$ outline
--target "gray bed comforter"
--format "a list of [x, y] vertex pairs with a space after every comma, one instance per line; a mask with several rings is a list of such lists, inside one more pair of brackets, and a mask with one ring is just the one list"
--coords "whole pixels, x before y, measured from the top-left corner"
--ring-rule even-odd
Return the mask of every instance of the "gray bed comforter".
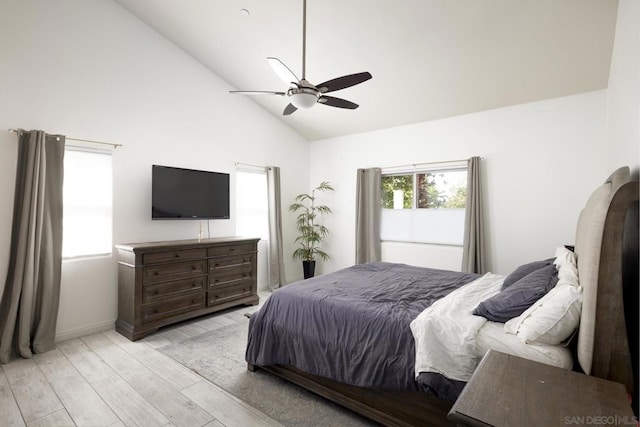
[[275, 291], [260, 310], [251, 317], [245, 361], [258, 366], [277, 365], [290, 365], [306, 372], [356, 386], [393, 390], [430, 391], [442, 398], [451, 399], [462, 388], [437, 375], [421, 374], [417, 382], [414, 377], [415, 350], [413, 337], [409, 325], [425, 308], [457, 288], [476, 279], [479, 275], [390, 263], [370, 263], [350, 267], [339, 271], [292, 284]]

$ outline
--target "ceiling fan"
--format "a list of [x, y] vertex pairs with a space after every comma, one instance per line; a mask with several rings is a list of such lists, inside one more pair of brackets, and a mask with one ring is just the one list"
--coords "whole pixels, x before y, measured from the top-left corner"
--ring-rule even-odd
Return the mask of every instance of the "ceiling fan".
[[315, 86], [306, 80], [306, 0], [303, 0], [303, 35], [302, 58], [302, 76], [300, 80], [282, 61], [274, 57], [268, 57], [267, 60], [275, 72], [289, 87], [286, 91], [230, 91], [230, 93], [249, 95], [275, 95], [289, 98], [289, 103], [283, 111], [283, 115], [289, 115], [301, 108], [309, 108], [318, 103], [334, 107], [349, 109], [356, 109], [359, 105], [345, 99], [324, 95], [327, 93], [347, 88], [359, 84], [372, 78], [370, 72], [364, 72], [347, 75], [329, 80]]

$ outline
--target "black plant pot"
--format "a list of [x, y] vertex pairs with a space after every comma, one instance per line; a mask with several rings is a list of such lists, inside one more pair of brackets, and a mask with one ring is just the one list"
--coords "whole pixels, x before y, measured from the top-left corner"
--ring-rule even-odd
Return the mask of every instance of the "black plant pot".
[[304, 279], [314, 277], [315, 269], [315, 261], [302, 261], [303, 267], [303, 271]]

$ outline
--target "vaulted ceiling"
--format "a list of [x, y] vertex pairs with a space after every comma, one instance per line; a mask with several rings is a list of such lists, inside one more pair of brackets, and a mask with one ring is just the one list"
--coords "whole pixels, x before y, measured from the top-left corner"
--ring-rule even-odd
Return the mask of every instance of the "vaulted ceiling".
[[[252, 99], [310, 140], [315, 140], [397, 126], [607, 88], [617, 12], [617, 0], [307, 0], [307, 25], [306, 78], [316, 84], [343, 75], [366, 71], [374, 75], [372, 80], [330, 94], [360, 104], [355, 111], [320, 105], [283, 117], [282, 112], [289, 101], [280, 96], [257, 96]], [[288, 89], [268, 64], [266, 57], [278, 57], [300, 78], [302, 65], [302, 0], [114, 0], [230, 84], [229, 90], [266, 90], [283, 91]]]

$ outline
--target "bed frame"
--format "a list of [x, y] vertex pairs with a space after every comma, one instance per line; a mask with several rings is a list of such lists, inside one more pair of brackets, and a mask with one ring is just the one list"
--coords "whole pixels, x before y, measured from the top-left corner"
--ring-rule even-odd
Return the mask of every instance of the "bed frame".
[[[580, 215], [577, 226], [575, 248], [581, 285], [583, 289], [583, 306], [576, 350], [576, 356], [582, 371], [590, 375], [623, 383], [631, 395], [634, 381], [624, 314], [622, 272], [622, 252], [627, 212], [638, 200], [639, 191], [638, 182], [631, 182], [628, 166], [617, 170], [592, 194]], [[352, 386], [309, 374], [289, 366], [260, 366], [248, 365], [249, 370], [263, 369], [381, 424], [389, 426], [414, 426], [418, 425], [445, 426], [453, 425], [446, 417], [452, 404], [425, 393], [413, 392], [394, 392]], [[635, 231], [632, 238], [637, 238], [638, 231], [635, 223]]]

